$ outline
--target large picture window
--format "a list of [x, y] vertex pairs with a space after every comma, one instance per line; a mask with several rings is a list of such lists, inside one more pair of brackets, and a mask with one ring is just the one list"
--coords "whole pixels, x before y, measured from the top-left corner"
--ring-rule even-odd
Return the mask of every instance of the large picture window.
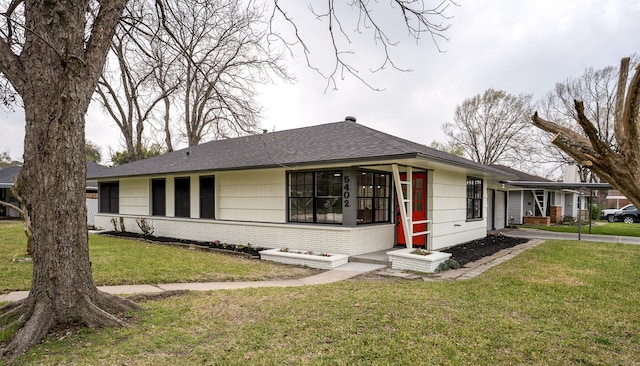
[[200, 218], [206, 218], [213, 219], [215, 215], [215, 198], [214, 194], [215, 190], [215, 180], [213, 176], [203, 176], [199, 178], [200, 180]]
[[386, 222], [390, 222], [390, 193], [391, 191], [389, 174], [384, 173], [366, 172], [358, 172], [357, 220], [358, 224]]
[[166, 216], [166, 184], [165, 179], [151, 179], [152, 211], [152, 216]]
[[295, 222], [322, 223], [342, 223], [342, 171], [319, 171], [317, 172], [298, 172], [289, 174], [289, 222]]
[[175, 186], [175, 217], [190, 217], [190, 177], [181, 177], [179, 178], [175, 178], [174, 182]]
[[109, 182], [107, 183], [99, 183], [99, 213], [119, 213], [119, 182]]
[[466, 188], [467, 186], [467, 219], [477, 219], [482, 218], [483, 187], [483, 182], [481, 178], [471, 177], [467, 177]]

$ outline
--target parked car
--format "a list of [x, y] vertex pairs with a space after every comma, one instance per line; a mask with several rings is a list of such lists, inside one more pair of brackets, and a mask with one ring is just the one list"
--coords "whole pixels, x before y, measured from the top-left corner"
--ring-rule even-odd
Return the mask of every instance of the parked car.
[[600, 219], [604, 220], [605, 219], [610, 222], [614, 222], [614, 216], [617, 211], [624, 210], [630, 208], [631, 206], [633, 210], [636, 207], [632, 204], [628, 204], [619, 209], [607, 209], [601, 210], [600, 217]]
[[640, 214], [636, 207], [632, 205], [628, 205], [622, 209], [615, 212], [614, 217], [614, 222], [622, 222], [632, 224], [630, 223], [640, 222]]

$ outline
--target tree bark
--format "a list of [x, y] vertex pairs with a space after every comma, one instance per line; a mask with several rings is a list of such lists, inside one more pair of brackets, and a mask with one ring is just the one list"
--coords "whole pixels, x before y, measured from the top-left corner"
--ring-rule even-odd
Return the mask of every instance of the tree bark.
[[125, 0], [103, 2], [92, 26], [93, 33], [85, 44], [87, 1], [49, 2], [25, 2], [26, 38], [19, 60], [21, 68], [29, 71], [18, 75], [7, 73], [7, 65], [0, 65], [21, 95], [24, 106], [26, 123], [25, 136], [24, 165], [18, 179], [18, 186], [27, 210], [31, 215], [34, 243], [32, 284], [28, 298], [16, 304], [10, 304], [0, 309], [1, 331], [18, 324], [21, 328], [6, 348], [0, 350], [2, 356], [11, 360], [39, 342], [55, 324], [80, 323], [90, 326], [115, 326], [124, 324], [114, 314], [139, 307], [133, 303], [99, 291], [93, 281], [89, 257], [85, 199], [86, 179], [85, 144], [85, 115], [108, 49], [108, 44], [125, 2]]

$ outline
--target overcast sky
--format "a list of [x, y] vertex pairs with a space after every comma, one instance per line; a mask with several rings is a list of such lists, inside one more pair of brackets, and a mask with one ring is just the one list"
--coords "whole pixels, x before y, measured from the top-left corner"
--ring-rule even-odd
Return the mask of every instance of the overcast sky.
[[[579, 77], [587, 67], [618, 66], [620, 58], [640, 52], [640, 2], [633, 0], [500, 0], [484, 1], [458, 0], [459, 7], [450, 7], [447, 12], [452, 27], [446, 32], [449, 42], [438, 42], [444, 53], [439, 52], [430, 39], [422, 39], [419, 44], [396, 29], [390, 34], [401, 43], [390, 52], [400, 67], [411, 68], [413, 72], [399, 72], [390, 69], [371, 75], [366, 70], [379, 64], [381, 48], [376, 48], [371, 38], [359, 37], [353, 48], [370, 63], [358, 65], [364, 78], [382, 91], [373, 91], [350, 76], [339, 82], [337, 90], [330, 89], [325, 92], [326, 81], [307, 68], [302, 58], [288, 59], [289, 70], [298, 78], [295, 84], [276, 83], [262, 88], [261, 102], [264, 109], [262, 129], [281, 130], [338, 121], [349, 115], [357, 117], [358, 123], [419, 143], [428, 144], [434, 140], [445, 141], [440, 125], [452, 119], [455, 107], [463, 101], [490, 88], [501, 89], [513, 94], [531, 93], [536, 100], [552, 89], [555, 83], [570, 77]], [[87, 117], [87, 138], [102, 147], [103, 157], [107, 156], [108, 148], [121, 149], [119, 133], [114, 123], [97, 106], [92, 106]], [[0, 137], [0, 152], [8, 149], [13, 158], [21, 159], [24, 135], [24, 117], [20, 111], [12, 112], [0, 111], [3, 132]], [[308, 39], [312, 57], [321, 67], [326, 54], [314, 37], [319, 34], [315, 31]], [[291, 15], [299, 18], [302, 24], [314, 24], [311, 17], [304, 17], [307, 12], [291, 8]]]

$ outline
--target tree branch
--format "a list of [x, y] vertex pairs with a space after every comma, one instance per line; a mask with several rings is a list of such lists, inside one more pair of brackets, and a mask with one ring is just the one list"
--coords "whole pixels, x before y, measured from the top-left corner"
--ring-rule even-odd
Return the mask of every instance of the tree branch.
[[115, 34], [116, 28], [125, 7], [127, 0], [98, 0], [100, 7], [99, 11], [94, 21], [90, 37], [87, 43], [84, 57], [85, 63], [94, 69], [88, 71], [89, 73], [87, 82], [95, 85], [102, 72], [102, 67], [105, 62], [111, 42]]
[[0, 42], [0, 72], [3, 73], [12, 85], [18, 94], [25, 93], [24, 88], [26, 80], [26, 75], [22, 61], [12, 50], [7, 39], [2, 39]]

